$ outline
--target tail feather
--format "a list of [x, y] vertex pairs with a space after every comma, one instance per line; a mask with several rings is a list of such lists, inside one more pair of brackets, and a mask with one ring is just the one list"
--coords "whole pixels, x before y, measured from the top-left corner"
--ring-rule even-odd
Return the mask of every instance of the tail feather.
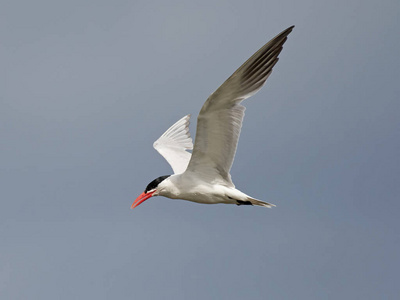
[[266, 202], [259, 200], [249, 197], [248, 196], [247, 201], [251, 202], [252, 205], [254, 205], [266, 207], [271, 208], [276, 206], [276, 205]]

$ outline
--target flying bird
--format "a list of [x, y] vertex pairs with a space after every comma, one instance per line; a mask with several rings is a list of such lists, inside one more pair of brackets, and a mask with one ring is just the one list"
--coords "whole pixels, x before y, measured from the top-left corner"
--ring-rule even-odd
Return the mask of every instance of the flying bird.
[[242, 101], [258, 92], [262, 88], [276, 63], [283, 46], [294, 26], [291, 26], [279, 34], [263, 46], [230, 76], [215, 92], [211, 94], [202, 107], [197, 120], [197, 129], [194, 146], [188, 129], [190, 115], [185, 116], [173, 125], [152, 145], [167, 161], [173, 169], [174, 175], [160, 176], [148, 184], [143, 193], [132, 203], [132, 209], [151, 197], [162, 196], [174, 199], [181, 199], [204, 204], [215, 204], [219, 203], [271, 207], [275, 205], [254, 198], [236, 189], [231, 178], [230, 171], [235, 155], [244, 115], [245, 107], [241, 105]]

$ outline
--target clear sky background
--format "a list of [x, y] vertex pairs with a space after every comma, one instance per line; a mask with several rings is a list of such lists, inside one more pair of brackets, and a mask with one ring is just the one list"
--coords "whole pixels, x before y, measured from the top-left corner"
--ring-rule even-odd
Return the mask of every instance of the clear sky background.
[[[204, 1], [19, 1], [3, 0], [0, 5], [0, 299], [306, 299], [397, 299], [400, 292], [400, 200], [400, 2], [396, 0], [297, 1], [293, 0]], [[158, 197], [150, 199], [134, 210], [128, 208], [153, 178], [171, 173], [170, 167], [152, 147], [152, 143], [172, 124], [186, 114], [192, 113], [191, 131], [194, 137], [197, 114], [206, 98], [251, 55], [272, 37], [291, 25], [296, 25], [266, 86], [255, 96], [246, 101], [246, 115], [232, 174], [235, 185], [247, 194], [278, 205], [273, 209], [227, 205], [204, 205]]]

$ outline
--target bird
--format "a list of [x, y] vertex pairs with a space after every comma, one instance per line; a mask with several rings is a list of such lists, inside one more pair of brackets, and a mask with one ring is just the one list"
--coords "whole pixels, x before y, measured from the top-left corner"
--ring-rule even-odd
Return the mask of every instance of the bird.
[[206, 204], [220, 204], [253, 205], [271, 208], [274, 204], [258, 200], [236, 189], [231, 178], [230, 171], [234, 160], [243, 120], [245, 108], [241, 102], [255, 94], [263, 87], [279, 59], [278, 56], [294, 26], [290, 26], [268, 42], [257, 51], [230, 76], [215, 92], [210, 95], [202, 107], [197, 119], [197, 127], [194, 146], [189, 131], [190, 115], [186, 115], [174, 124], [158, 139], [154, 142], [153, 147], [163, 156], [173, 169], [174, 174], [170, 175], [160, 176], [149, 183], [142, 194], [138, 196], [131, 206], [131, 210], [151, 197], [162, 196], [173, 199], [179, 199]]

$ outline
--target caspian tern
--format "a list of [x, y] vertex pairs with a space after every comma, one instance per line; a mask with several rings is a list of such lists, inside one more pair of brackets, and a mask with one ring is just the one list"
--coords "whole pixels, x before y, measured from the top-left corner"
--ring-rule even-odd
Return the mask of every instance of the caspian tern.
[[[207, 100], [204, 104], [197, 119], [197, 129], [194, 147], [188, 129], [190, 115], [185, 116], [173, 125], [152, 145], [167, 161], [172, 167], [174, 174], [159, 177], [148, 184], [145, 190], [132, 204], [132, 209], [151, 197], [162, 196], [174, 199], [180, 199], [207, 204], [226, 203], [224, 204], [253, 205], [272, 207], [276, 205], [255, 199], [236, 189], [231, 179], [230, 171], [235, 155], [244, 115], [245, 107], [240, 104], [243, 100], [257, 93], [262, 87], [271, 73], [273, 68], [278, 61], [278, 57], [287, 38], [294, 27], [293, 25], [279, 34], [266, 44], [254, 54], [225, 81]], [[191, 154], [188, 150], [193, 150]]]

